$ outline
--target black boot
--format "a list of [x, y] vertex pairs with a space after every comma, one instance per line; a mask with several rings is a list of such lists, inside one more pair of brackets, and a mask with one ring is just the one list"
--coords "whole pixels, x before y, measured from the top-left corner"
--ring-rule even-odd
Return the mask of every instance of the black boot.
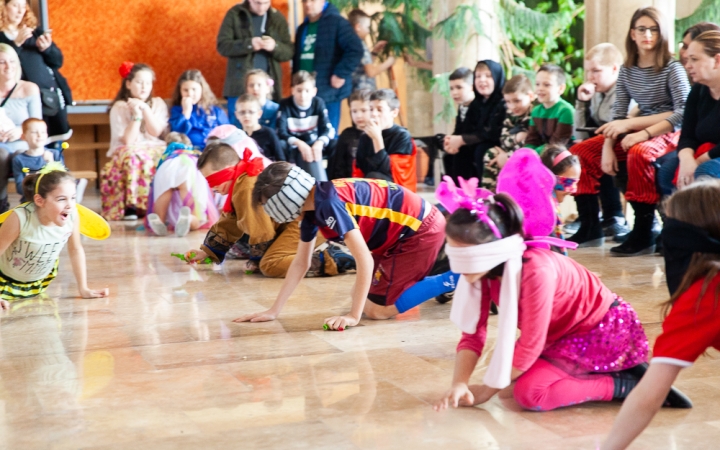
[[636, 387], [640, 380], [640, 378], [634, 374], [627, 371], [621, 371], [609, 374], [613, 377], [614, 385], [613, 400], [622, 400], [626, 398], [632, 390]]
[[9, 210], [10, 209], [10, 205], [7, 197], [0, 199], [0, 214], [1, 214]]
[[583, 195], [576, 195], [575, 198], [578, 210], [578, 220], [581, 224], [579, 230], [571, 237], [567, 241], [578, 243], [578, 248], [591, 247], [600, 247], [604, 245], [604, 234], [599, 217], [600, 205], [599, 207], [598, 195], [588, 194]]
[[[612, 374], [615, 384], [614, 394], [613, 399], [624, 399], [644, 375], [648, 367], [648, 363], [644, 363], [625, 370]], [[686, 409], [692, 408], [692, 403], [690, 399], [675, 387], [671, 387], [665, 400], [663, 407]], [[632, 378], [636, 379], [633, 385]]]
[[629, 234], [627, 240], [621, 245], [610, 250], [611, 256], [624, 257], [630, 257], [651, 254], [655, 252], [655, 237], [653, 234], [653, 227], [655, 216], [655, 204], [650, 204], [635, 202], [631, 202], [635, 215], [635, 221], [633, 229]]

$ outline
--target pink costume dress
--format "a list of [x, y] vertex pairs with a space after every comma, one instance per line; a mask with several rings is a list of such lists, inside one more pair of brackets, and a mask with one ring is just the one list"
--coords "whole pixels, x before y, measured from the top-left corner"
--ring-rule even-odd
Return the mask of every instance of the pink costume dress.
[[[148, 212], [148, 199], [150, 184], [154, 176], [157, 163], [164, 150], [166, 145], [164, 141], [158, 137], [150, 135], [142, 123], [138, 140], [129, 146], [121, 143], [120, 138], [133, 121], [132, 112], [125, 101], [119, 101], [113, 105], [110, 111], [110, 119], [111, 137], [110, 148], [107, 154], [111, 159], [103, 168], [100, 175], [101, 185], [102, 215], [108, 220], [120, 220], [124, 217], [126, 208], [133, 208], [142, 213]], [[153, 115], [167, 124], [169, 118], [167, 105], [162, 98], [154, 97], [150, 104]]]
[[[613, 398], [614, 380], [608, 374], [633, 367], [647, 361], [648, 341], [638, 317], [632, 307], [610, 291], [594, 274], [568, 257], [540, 248], [528, 248], [523, 255], [523, 266], [518, 306], [518, 324], [521, 334], [515, 345], [513, 367], [524, 372], [517, 380], [514, 390], [514, 398], [523, 408], [540, 411], [591, 401], [609, 401]], [[456, 350], [470, 350], [480, 355], [485, 344], [490, 301], [499, 301], [500, 280], [483, 280], [481, 314], [475, 334], [463, 334]]]

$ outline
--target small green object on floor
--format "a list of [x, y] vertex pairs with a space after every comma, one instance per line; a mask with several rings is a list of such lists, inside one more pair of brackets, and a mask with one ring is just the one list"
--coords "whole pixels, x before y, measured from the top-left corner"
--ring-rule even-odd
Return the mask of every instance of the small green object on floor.
[[327, 331], [344, 331], [345, 328], [342, 327], [337, 329], [338, 330], [332, 330], [328, 324], [326, 322], [323, 326], [323, 329]]

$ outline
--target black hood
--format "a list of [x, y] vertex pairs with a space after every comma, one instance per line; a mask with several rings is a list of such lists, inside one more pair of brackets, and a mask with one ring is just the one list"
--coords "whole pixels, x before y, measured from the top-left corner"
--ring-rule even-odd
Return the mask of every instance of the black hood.
[[[480, 60], [476, 66], [475, 71], [477, 67], [482, 64], [488, 67], [491, 72], [494, 82], [494, 90], [490, 97], [485, 101], [488, 103], [495, 103], [503, 98], [502, 90], [505, 83], [505, 75], [504, 70], [501, 64], [492, 60]], [[476, 99], [483, 99], [482, 95], [476, 89], [473, 76], [473, 89], [475, 93]]]

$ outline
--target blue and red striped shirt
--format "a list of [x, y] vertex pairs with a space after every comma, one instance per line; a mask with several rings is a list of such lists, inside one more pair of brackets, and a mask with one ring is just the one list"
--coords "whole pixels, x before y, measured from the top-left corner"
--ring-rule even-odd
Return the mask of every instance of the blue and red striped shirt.
[[314, 196], [315, 210], [306, 212], [300, 226], [302, 241], [309, 242], [314, 238], [319, 230], [327, 240], [342, 240], [346, 233], [354, 229], [359, 229], [372, 253], [380, 255], [384, 253], [399, 241], [416, 233], [420, 226], [429, 206], [420, 196], [394, 183], [375, 179], [346, 178], [325, 182], [317, 182]]

